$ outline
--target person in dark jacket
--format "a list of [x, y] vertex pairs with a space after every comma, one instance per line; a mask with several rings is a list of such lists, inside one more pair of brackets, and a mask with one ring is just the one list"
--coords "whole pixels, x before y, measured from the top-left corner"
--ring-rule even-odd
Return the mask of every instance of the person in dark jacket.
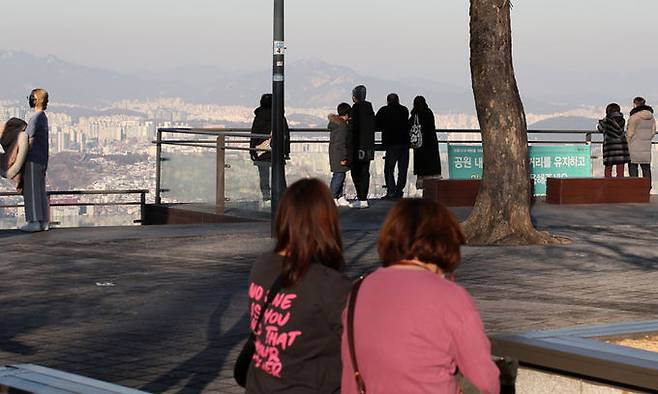
[[351, 132], [349, 123], [348, 123], [351, 111], [351, 106], [346, 103], [340, 103], [337, 108], [337, 115], [333, 114], [329, 115], [329, 123], [328, 127], [330, 131], [329, 156], [332, 177], [330, 185], [330, 189], [336, 205], [340, 207], [347, 207], [351, 205], [344, 196], [344, 186], [346, 174], [349, 170], [349, 165], [352, 158], [351, 137]]
[[416, 185], [418, 189], [423, 189], [423, 178], [441, 177], [441, 167], [434, 115], [423, 96], [418, 96], [414, 98], [413, 107], [409, 121], [409, 128], [416, 123], [421, 124], [422, 144], [419, 148], [414, 149], [414, 173], [417, 177]]
[[[255, 350], [247, 376], [246, 393], [251, 394], [263, 394], [294, 393], [299, 394], [340, 393], [342, 363], [341, 358], [342, 313], [352, 284], [341, 272], [344, 265], [343, 249], [337, 211], [327, 186], [319, 179], [302, 179], [291, 185], [284, 194], [280, 204], [275, 223], [276, 244], [273, 250], [256, 259], [250, 272], [248, 296], [250, 328], [255, 337]], [[270, 300], [266, 300], [269, 292], [275, 284], [281, 290]], [[264, 318], [257, 324], [262, 313]]]
[[[384, 171], [387, 194], [383, 199], [396, 199], [402, 197], [407, 180], [407, 175], [409, 160], [409, 150], [410, 146], [409, 135], [409, 112], [407, 108], [400, 104], [398, 94], [392, 93], [387, 96], [387, 105], [379, 109], [376, 115], [376, 122], [377, 130], [382, 132], [382, 143], [385, 150], [385, 158]], [[398, 172], [397, 182], [395, 181], [394, 172], [397, 164]]]
[[612, 177], [612, 172], [613, 166], [616, 167], [616, 177], [624, 177], [624, 170], [625, 164], [630, 162], [630, 157], [628, 145], [625, 132], [625, 121], [620, 106], [616, 103], [611, 103], [606, 108], [606, 117], [598, 122], [598, 131], [604, 134], [603, 153], [603, 162], [605, 167], [604, 171], [605, 177]]
[[[270, 135], [270, 137], [262, 138], [252, 138], [250, 142], [250, 148], [255, 150], [250, 150], [250, 155], [253, 162], [258, 169], [261, 193], [264, 202], [269, 202], [271, 198], [271, 189], [270, 185], [271, 165], [272, 157], [270, 148], [272, 128], [272, 94], [263, 94], [260, 101], [260, 106], [254, 110], [255, 117], [252, 124], [251, 133], [255, 134]], [[290, 151], [290, 141], [288, 124], [284, 117], [285, 126], [284, 127], [284, 155], [288, 159]]]
[[376, 125], [376, 120], [374, 111], [371, 103], [366, 100], [366, 86], [360, 85], [353, 89], [352, 95], [354, 103], [352, 107], [351, 121], [353, 140], [353, 159], [351, 169], [351, 175], [357, 194], [357, 200], [351, 205], [355, 208], [368, 208], [368, 197], [370, 178], [370, 163], [374, 158], [375, 150], [374, 137]]

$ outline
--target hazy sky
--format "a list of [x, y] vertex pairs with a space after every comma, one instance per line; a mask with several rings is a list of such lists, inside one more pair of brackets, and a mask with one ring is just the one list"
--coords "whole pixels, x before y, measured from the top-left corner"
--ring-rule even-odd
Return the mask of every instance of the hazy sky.
[[[263, 69], [271, 66], [272, 1], [258, 0], [1, 0], [0, 49], [25, 51], [42, 55], [51, 54], [71, 62], [125, 71], [154, 70], [184, 64], [216, 65], [236, 69]], [[412, 77], [453, 81], [459, 85], [468, 81], [468, 0], [333, 0], [286, 0], [286, 36], [288, 61], [315, 58], [352, 67], [360, 73], [398, 79]], [[637, 0], [514, 0], [513, 19], [515, 58], [517, 68], [534, 67], [564, 70], [599, 71], [656, 69], [658, 58], [655, 42], [658, 31], [658, 1]]]

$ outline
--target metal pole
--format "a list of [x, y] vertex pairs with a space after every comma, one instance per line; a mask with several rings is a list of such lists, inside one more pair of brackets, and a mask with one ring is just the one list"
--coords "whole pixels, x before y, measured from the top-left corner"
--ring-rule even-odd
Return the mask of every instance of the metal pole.
[[273, 69], [273, 85], [272, 92], [273, 96], [272, 115], [272, 141], [271, 145], [272, 151], [272, 195], [271, 208], [272, 228], [274, 228], [275, 217], [278, 205], [285, 188], [284, 151], [284, 130], [285, 126], [284, 113], [284, 54], [285, 50], [284, 35], [284, 0], [274, 0]]
[[140, 194], [140, 225], [145, 225], [146, 221], [146, 194], [143, 190]]
[[157, 136], [156, 143], [156, 159], [155, 192], [155, 204], [160, 206], [161, 202], [161, 175], [162, 153], [162, 135], [161, 131], [157, 127], [156, 123], [156, 132]]

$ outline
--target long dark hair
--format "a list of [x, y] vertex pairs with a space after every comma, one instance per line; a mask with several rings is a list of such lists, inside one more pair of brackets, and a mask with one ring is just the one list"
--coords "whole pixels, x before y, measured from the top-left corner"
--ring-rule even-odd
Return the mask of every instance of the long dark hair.
[[277, 212], [275, 225], [276, 241], [275, 252], [285, 254], [282, 270], [283, 281], [284, 287], [290, 287], [299, 282], [307, 271], [313, 261], [338, 270], [342, 269], [344, 264], [342, 243], [338, 221], [338, 215], [336, 207], [328, 188], [322, 181], [313, 178], [299, 180], [290, 186], [285, 193], [281, 201]]
[[414, 113], [418, 113], [423, 111], [428, 108], [428, 105], [425, 98], [422, 96], [417, 96], [414, 98], [413, 105], [413, 111]]

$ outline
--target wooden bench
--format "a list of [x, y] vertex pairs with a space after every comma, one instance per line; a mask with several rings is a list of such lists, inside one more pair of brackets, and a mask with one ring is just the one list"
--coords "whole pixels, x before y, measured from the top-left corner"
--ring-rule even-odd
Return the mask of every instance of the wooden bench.
[[431, 179], [425, 179], [423, 187], [423, 197], [440, 202], [449, 207], [464, 207], [473, 206], [480, 189], [480, 179], [466, 180], [453, 180]]
[[649, 179], [645, 178], [638, 178], [626, 177], [624, 178], [547, 178], [547, 192], [546, 199], [547, 203], [556, 204], [604, 204], [627, 203], [649, 203], [651, 183]]

